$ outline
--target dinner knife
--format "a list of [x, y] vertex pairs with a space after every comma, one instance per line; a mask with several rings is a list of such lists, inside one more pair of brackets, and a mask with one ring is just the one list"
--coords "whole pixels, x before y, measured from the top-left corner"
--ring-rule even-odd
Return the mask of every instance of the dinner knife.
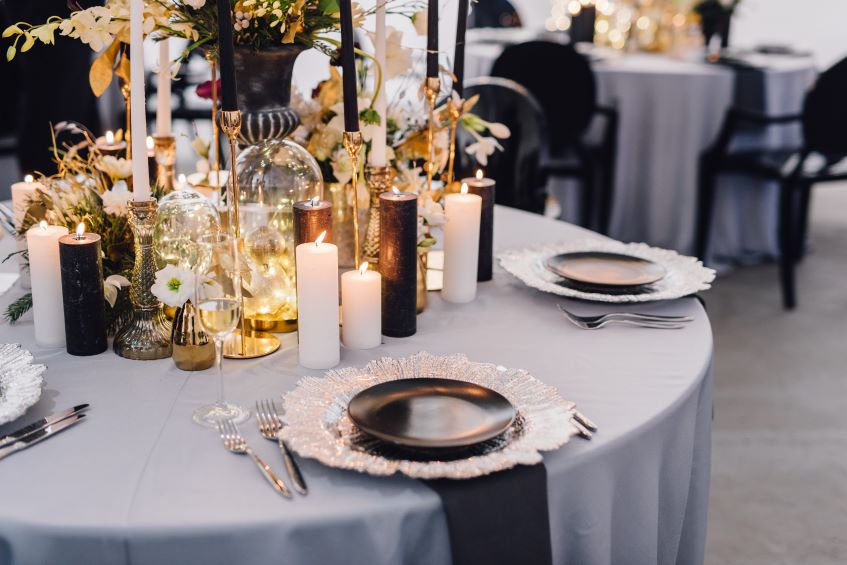
[[51, 415], [19, 429], [4, 437], [0, 438], [0, 448], [17, 441], [32, 433], [70, 417], [88, 408], [89, 404], [85, 403]]
[[16, 452], [27, 448], [72, 426], [85, 418], [85, 414], [76, 414], [58, 422], [51, 424], [44, 428], [34, 432], [10, 445], [0, 449], [0, 460]]

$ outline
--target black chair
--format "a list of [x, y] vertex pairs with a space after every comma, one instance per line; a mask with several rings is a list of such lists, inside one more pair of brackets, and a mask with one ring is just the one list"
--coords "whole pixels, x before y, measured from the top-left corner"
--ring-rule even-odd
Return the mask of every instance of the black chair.
[[[545, 189], [539, 166], [542, 149], [546, 143], [546, 133], [543, 112], [540, 105], [524, 87], [512, 81], [503, 78], [483, 77], [466, 81], [464, 93], [467, 99], [478, 94], [481, 98], [472, 111], [485, 120], [502, 123], [511, 129], [511, 137], [498, 141], [504, 149], [491, 155], [485, 168], [486, 175], [497, 182], [495, 197], [496, 203], [536, 213], [543, 213], [545, 204]], [[463, 149], [475, 140], [470, 134], [460, 129], [457, 134], [457, 146], [458, 178], [472, 176], [476, 166], [472, 159]]]
[[515, 9], [509, 0], [485, 0], [484, 2], [472, 3], [468, 23], [468, 28], [516, 28], [522, 26], [520, 17]]
[[[833, 167], [847, 155], [847, 106], [843, 103], [847, 96], [847, 58], [821, 74], [813, 89], [807, 94], [801, 115], [769, 116], [741, 109], [730, 109], [717, 142], [701, 157], [698, 218], [696, 232], [696, 251], [699, 257], [706, 258], [710, 237], [717, 178], [722, 173], [740, 174], [758, 179], [771, 180], [780, 182], [779, 240], [780, 244], [780, 273], [784, 307], [791, 310], [796, 306], [795, 265], [801, 254], [808, 227], [808, 212], [811, 189], [815, 183], [847, 179], [847, 171]], [[800, 148], [767, 149], [732, 152], [729, 146], [740, 127], [749, 125], [763, 127], [802, 123], [803, 139]]]
[[[540, 103], [548, 123], [549, 143], [542, 156], [542, 171], [545, 176], [574, 177], [582, 182], [582, 204], [581, 223], [586, 226], [595, 225], [593, 219], [597, 217], [596, 228], [603, 233], [607, 233], [612, 202], [618, 116], [616, 110], [597, 106], [595, 78], [588, 60], [570, 45], [537, 41], [509, 46], [494, 63], [492, 75], [511, 79], [525, 86]], [[606, 118], [602, 141], [599, 146], [589, 147], [582, 140], [596, 115]]]

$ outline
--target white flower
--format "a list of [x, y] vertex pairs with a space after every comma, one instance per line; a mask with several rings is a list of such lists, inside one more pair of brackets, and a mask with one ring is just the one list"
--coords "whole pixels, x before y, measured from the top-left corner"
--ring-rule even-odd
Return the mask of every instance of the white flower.
[[160, 301], [169, 306], [174, 307], [181, 307], [194, 295], [195, 275], [191, 270], [182, 268], [172, 265], [168, 265], [155, 274], [155, 283], [151, 286], [150, 290]]
[[206, 1], [207, 0], [183, 0], [184, 4], [189, 6], [196, 10], [201, 8], [205, 5]]
[[195, 164], [195, 168], [196, 172], [207, 174], [210, 172], [210, 163], [208, 159], [202, 158], [197, 160]]
[[131, 161], [123, 158], [118, 158], [111, 155], [105, 155], [95, 164], [96, 168], [108, 175], [111, 179], [115, 180], [124, 179], [130, 177], [132, 173], [132, 165]]
[[95, 51], [100, 51], [112, 43], [114, 27], [111, 13], [108, 8], [101, 6], [96, 6], [73, 13], [70, 18], [62, 21], [59, 25], [61, 35], [80, 39], [83, 43], [87, 44]]
[[341, 184], [347, 184], [352, 178], [352, 165], [346, 150], [343, 148], [338, 148], [331, 154], [331, 167], [336, 180]]
[[474, 132], [471, 132], [477, 140], [477, 141], [467, 146], [465, 150], [468, 154], [473, 155], [475, 159], [480, 166], [486, 166], [488, 163], [488, 157], [493, 154], [496, 150], [503, 150], [502, 146], [492, 137], [484, 137], [480, 136]]
[[[388, 26], [386, 36], [386, 63], [383, 69], [383, 79], [387, 81], [407, 72], [412, 68], [412, 50], [403, 47], [402, 42], [403, 33], [392, 26]], [[375, 42], [375, 35], [371, 33], [371, 40]]]
[[115, 183], [112, 188], [101, 195], [104, 213], [120, 216], [126, 215], [129, 201], [132, 197], [132, 193], [128, 189], [127, 182], [122, 180]]
[[447, 219], [444, 209], [440, 203], [434, 201], [429, 194], [425, 194], [418, 199], [418, 215], [430, 226], [441, 226], [447, 223]]
[[104, 280], [104, 292], [105, 298], [109, 305], [113, 308], [117, 299], [120, 288], [130, 286], [130, 282], [127, 278], [120, 275], [111, 275]]
[[509, 128], [505, 125], [501, 123], [495, 122], [487, 122], [488, 131], [496, 138], [501, 139], [506, 139], [510, 137], [511, 133]]
[[427, 34], [428, 10], [424, 9], [412, 15], [412, 21], [417, 34], [422, 36]]

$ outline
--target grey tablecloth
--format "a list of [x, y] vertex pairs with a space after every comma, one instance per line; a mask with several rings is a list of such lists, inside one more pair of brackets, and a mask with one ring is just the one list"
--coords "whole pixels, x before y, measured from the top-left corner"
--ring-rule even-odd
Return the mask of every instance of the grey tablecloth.
[[[603, 57], [592, 62], [597, 82], [599, 103], [619, 108], [620, 119], [610, 235], [625, 241], [640, 241], [689, 253], [693, 251], [694, 228], [697, 209], [697, 179], [699, 159], [704, 149], [715, 141], [727, 111], [733, 103], [773, 115], [796, 114], [801, 107], [805, 92], [817, 74], [810, 58], [759, 56], [750, 60], [757, 68], [736, 73], [732, 68], [676, 59], [656, 54], [633, 53]], [[738, 177], [721, 178], [714, 215], [713, 250], [724, 262], [752, 258], [777, 254], [777, 198], [774, 186]], [[746, 132], [738, 142], [745, 146], [796, 147], [800, 141], [800, 129], [780, 127], [765, 131]], [[503, 48], [503, 44], [483, 43], [468, 46], [466, 76], [471, 78], [488, 74], [494, 61]], [[549, 188], [563, 206], [562, 218], [573, 221], [578, 218], [579, 208], [571, 182], [554, 181]], [[588, 137], [596, 137], [597, 126]]]
[[[302, 464], [311, 494], [287, 502], [273, 493], [249, 460], [223, 451], [216, 434], [190, 422], [191, 410], [217, 395], [215, 372], [187, 373], [177, 370], [171, 361], [131, 362], [107, 353], [91, 358], [74, 358], [61, 351], [42, 350], [34, 345], [31, 320], [14, 326], [0, 325], [0, 342], [21, 342], [48, 366], [44, 396], [25, 420], [85, 401], [93, 404], [87, 421], [62, 435], [0, 462], [0, 564], [190, 564], [450, 564], [447, 530], [438, 496], [421, 482], [401, 477], [382, 478], [331, 469], [305, 459]], [[430, 293], [430, 306], [420, 318], [416, 337], [390, 340], [374, 351], [342, 351], [343, 365], [360, 365], [380, 355], [402, 356], [423, 350], [438, 354], [464, 352], [472, 359], [525, 368], [572, 400], [602, 427], [592, 442], [576, 440], [545, 456], [554, 560], [558, 564], [696, 564], [702, 562], [705, 537], [710, 456], [712, 338], [708, 318], [695, 298], [638, 307], [643, 311], [694, 315], [697, 320], [684, 330], [669, 332], [618, 327], [590, 333], [568, 325], [555, 308], [558, 298], [528, 289], [497, 267], [493, 281], [481, 285], [477, 301], [461, 306], [444, 304], [437, 293]], [[288, 335], [282, 352], [260, 360], [225, 363], [228, 398], [245, 403], [286, 392], [309, 370], [298, 367], [294, 336]], [[496, 210], [496, 249], [586, 235], [583, 231], [563, 223], [507, 209]], [[252, 424], [243, 428], [258, 451], [280, 471], [283, 464], [274, 444], [261, 439]], [[607, 310], [598, 305], [571, 302], [570, 307], [585, 313]], [[5, 305], [17, 292], [17, 288], [2, 298]]]

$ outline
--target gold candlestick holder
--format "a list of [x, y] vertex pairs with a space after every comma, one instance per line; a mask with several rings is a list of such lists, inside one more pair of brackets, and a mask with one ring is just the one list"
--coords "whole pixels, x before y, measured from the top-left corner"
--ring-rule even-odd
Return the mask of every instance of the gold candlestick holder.
[[[268, 355], [278, 350], [280, 346], [279, 340], [271, 334], [247, 329], [247, 322], [244, 312], [244, 297], [242, 292], [241, 297], [241, 313], [240, 328], [231, 334], [224, 343], [224, 354], [225, 358], [246, 359], [261, 357]], [[239, 205], [240, 196], [236, 164], [237, 146], [237, 139], [241, 129], [242, 118], [240, 110], [223, 110], [218, 113], [220, 121], [220, 128], [229, 139], [230, 149], [230, 175], [231, 197], [228, 201], [231, 230], [238, 242], [239, 248], [239, 253], [243, 253], [241, 236]]]
[[154, 135], [154, 157], [156, 165], [156, 182], [163, 194], [173, 191], [175, 184], [176, 142], [174, 135]]
[[435, 152], [434, 147], [435, 123], [435, 108], [438, 94], [440, 90], [440, 79], [437, 77], [427, 77], [424, 84], [425, 95], [429, 110], [429, 118], [427, 138], [428, 146], [428, 160], [426, 165], [427, 181], [427, 190], [432, 191], [432, 181], [434, 173], [434, 156]]
[[156, 267], [153, 245], [153, 231], [157, 214], [157, 201], [153, 198], [145, 200], [133, 200], [129, 202], [129, 222], [134, 234], [135, 258], [130, 289], [130, 297], [133, 307], [132, 316], [116, 335], [113, 346], [115, 353], [124, 358], [136, 360], [152, 360], [170, 357], [172, 352], [171, 337], [171, 325], [165, 317], [161, 303], [150, 290], [155, 280]]
[[462, 107], [464, 104], [464, 100], [459, 99], [458, 104], [452, 97], [448, 99], [447, 106], [448, 114], [450, 122], [449, 131], [449, 149], [448, 168], [446, 178], [447, 187], [450, 187], [454, 182], [454, 177], [456, 150], [456, 137], [457, 127], [462, 114]]
[[354, 257], [357, 268], [361, 263], [361, 252], [358, 215], [359, 210], [358, 199], [358, 182], [359, 158], [364, 141], [360, 131], [345, 131], [343, 134], [343, 145], [348, 154], [351, 162], [352, 174], [351, 181], [353, 196]]
[[364, 260], [373, 265], [377, 265], [379, 261], [380, 231], [379, 216], [379, 195], [391, 189], [394, 173], [390, 166], [381, 167], [367, 166], [365, 170], [365, 179], [369, 194], [369, 204], [367, 222], [363, 247]]

